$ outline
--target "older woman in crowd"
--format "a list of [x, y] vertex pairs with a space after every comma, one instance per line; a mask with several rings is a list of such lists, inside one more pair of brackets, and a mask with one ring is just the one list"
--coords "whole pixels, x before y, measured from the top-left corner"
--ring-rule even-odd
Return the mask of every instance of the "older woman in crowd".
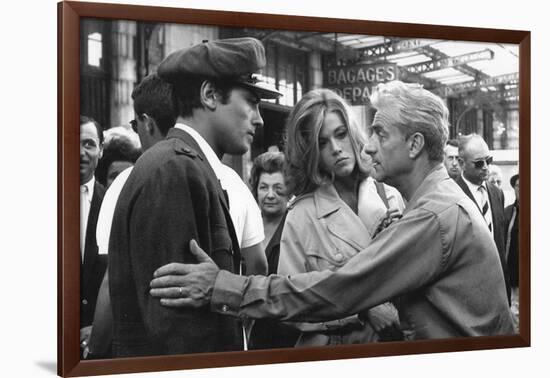
[[250, 176], [250, 184], [252, 192], [260, 208], [262, 216], [265, 237], [262, 246], [265, 252], [268, 263], [268, 274], [276, 274], [279, 257], [279, 244], [286, 213], [287, 204], [289, 200], [284, 177], [284, 155], [280, 152], [266, 152], [256, 157], [253, 163]]
[[[268, 151], [256, 157], [252, 165], [249, 183], [253, 194], [261, 210], [265, 237], [262, 245], [268, 262], [268, 274], [276, 274], [279, 260], [281, 236], [286, 216], [287, 205], [289, 200], [284, 173], [284, 156], [282, 152], [274, 152]], [[299, 334], [297, 330], [275, 320], [267, 319], [256, 320], [251, 332], [249, 345], [250, 349], [259, 349], [293, 347]]]

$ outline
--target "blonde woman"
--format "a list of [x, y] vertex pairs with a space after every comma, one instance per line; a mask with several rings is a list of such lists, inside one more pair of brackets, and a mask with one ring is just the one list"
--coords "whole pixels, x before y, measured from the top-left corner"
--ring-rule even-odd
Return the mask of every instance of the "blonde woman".
[[[388, 187], [381, 188], [369, 177], [367, 162], [360, 156], [364, 141], [364, 136], [353, 117], [350, 109], [343, 99], [331, 90], [319, 89], [307, 93], [297, 104], [290, 115], [287, 125], [286, 155], [289, 192], [295, 194], [297, 198], [290, 205], [282, 235], [278, 274], [291, 275], [304, 272], [326, 270], [336, 270], [367, 246], [378, 231], [385, 226], [390, 218], [403, 210], [403, 202], [398, 192]], [[398, 315], [392, 304], [383, 304], [368, 311], [367, 321], [363, 321], [357, 316], [321, 323], [288, 323], [302, 331], [296, 346], [308, 346], [362, 343], [399, 338]]]

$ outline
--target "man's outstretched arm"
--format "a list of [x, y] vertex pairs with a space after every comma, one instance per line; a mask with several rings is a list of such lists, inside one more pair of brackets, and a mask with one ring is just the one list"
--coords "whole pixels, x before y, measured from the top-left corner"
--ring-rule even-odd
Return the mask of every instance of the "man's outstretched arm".
[[439, 223], [432, 212], [420, 210], [406, 219], [402, 219], [380, 233], [368, 247], [348, 261], [346, 265], [336, 271], [309, 272], [286, 277], [274, 275], [268, 277], [256, 276], [242, 277], [218, 269], [195, 244], [191, 249], [201, 263], [197, 265], [181, 264], [171, 264], [156, 271], [152, 286], [151, 294], [155, 297], [163, 298], [161, 305], [198, 307], [208, 305], [214, 311], [234, 316], [254, 318], [276, 318], [282, 320], [317, 322], [336, 319], [358, 313], [385, 302], [401, 294], [423, 286], [439, 274], [443, 268], [443, 248], [441, 243]]

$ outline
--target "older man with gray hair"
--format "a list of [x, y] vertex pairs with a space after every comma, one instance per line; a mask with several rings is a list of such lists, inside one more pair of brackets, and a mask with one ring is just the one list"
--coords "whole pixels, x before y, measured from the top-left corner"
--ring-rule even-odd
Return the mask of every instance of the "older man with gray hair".
[[372, 124], [368, 129], [368, 140], [364, 150], [372, 157], [375, 178], [397, 188], [408, 202], [402, 218], [378, 234], [370, 245], [351, 259], [337, 271], [317, 271], [286, 277], [276, 275], [243, 277], [219, 269], [205, 253], [191, 240], [191, 250], [199, 258], [200, 264], [170, 264], [157, 270], [151, 283], [151, 296], [160, 298], [160, 305], [172, 307], [196, 307], [209, 306], [212, 311], [240, 317], [260, 318], [269, 317], [289, 321], [327, 321], [358, 313], [390, 300], [394, 300], [408, 339], [425, 339], [512, 334], [513, 327], [497, 251], [488, 228], [476, 206], [449, 177], [443, 164], [443, 151], [448, 132], [448, 111], [442, 100], [419, 85], [396, 81], [378, 86], [370, 101], [377, 111]]

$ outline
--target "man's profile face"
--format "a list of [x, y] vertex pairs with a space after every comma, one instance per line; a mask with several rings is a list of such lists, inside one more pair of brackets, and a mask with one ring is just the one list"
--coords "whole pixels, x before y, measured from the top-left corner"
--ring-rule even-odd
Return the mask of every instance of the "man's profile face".
[[216, 143], [218, 150], [228, 154], [241, 155], [248, 151], [252, 143], [257, 128], [263, 126], [263, 120], [260, 114], [259, 108], [260, 98], [253, 91], [240, 87], [235, 87], [230, 92], [226, 103], [224, 104], [219, 101], [216, 110], [215, 120], [214, 120], [216, 131]]
[[488, 179], [489, 171], [489, 166], [487, 162], [490, 158], [489, 150], [487, 145], [483, 140], [477, 139], [473, 139], [466, 145], [462, 158], [461, 156], [464, 177], [475, 185], [480, 185]]
[[134, 131], [138, 134], [143, 151], [148, 149], [157, 142], [152, 136], [150, 131], [151, 127], [155, 127], [151, 118], [147, 117], [142, 117], [136, 114], [135, 121], [136, 126]]
[[446, 145], [444, 149], [445, 156], [444, 160], [444, 164], [450, 177], [455, 179], [461, 175], [461, 169], [459, 161], [459, 156], [458, 147], [450, 145]]
[[395, 124], [391, 116], [383, 111], [378, 111], [375, 116], [372, 125], [368, 129], [368, 137], [364, 152], [368, 153], [372, 157], [371, 173], [376, 180], [384, 182], [391, 185], [403, 175], [409, 172], [412, 168], [412, 160], [409, 156], [409, 148], [407, 139], [400, 129]]
[[102, 154], [102, 147], [100, 144], [98, 133], [96, 127], [92, 121], [84, 124], [80, 125], [80, 183], [83, 184], [87, 183], [93, 176], [99, 160]]

